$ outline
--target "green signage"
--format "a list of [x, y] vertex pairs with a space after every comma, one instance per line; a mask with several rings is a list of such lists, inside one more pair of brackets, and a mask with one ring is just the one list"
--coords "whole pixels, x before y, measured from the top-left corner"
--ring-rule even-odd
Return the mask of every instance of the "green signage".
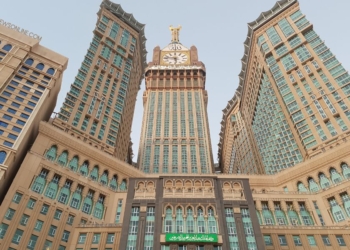
[[218, 238], [217, 234], [203, 234], [181, 233], [169, 233], [165, 235], [165, 241], [168, 242], [189, 242], [208, 243], [216, 243], [218, 242]]

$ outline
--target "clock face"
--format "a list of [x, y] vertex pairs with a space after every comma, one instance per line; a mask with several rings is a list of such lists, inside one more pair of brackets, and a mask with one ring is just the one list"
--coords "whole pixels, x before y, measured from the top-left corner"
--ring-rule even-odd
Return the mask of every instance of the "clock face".
[[168, 64], [172, 64], [174, 65], [178, 64], [182, 64], [186, 62], [188, 60], [188, 56], [186, 54], [179, 52], [172, 52], [165, 54], [163, 57], [163, 61]]

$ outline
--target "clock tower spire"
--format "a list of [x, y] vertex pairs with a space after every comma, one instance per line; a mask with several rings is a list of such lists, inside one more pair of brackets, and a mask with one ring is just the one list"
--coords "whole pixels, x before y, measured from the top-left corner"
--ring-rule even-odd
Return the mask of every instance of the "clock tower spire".
[[153, 61], [149, 63], [145, 71], [145, 79], [146, 89], [143, 95], [144, 105], [144, 113], [138, 159], [138, 168], [147, 173], [173, 174], [188, 173], [213, 173], [213, 165], [207, 111], [207, 103], [208, 97], [205, 88], [206, 71], [203, 63], [198, 60], [197, 48], [193, 46], [189, 49], [179, 42], [179, 33], [181, 26], [175, 28], [170, 26], [173, 41], [161, 50], [158, 46], [154, 50]]
[[171, 32], [172, 36], [171, 44], [172, 43], [179, 43], [179, 31], [180, 31], [182, 27], [180, 26], [179, 26], [176, 28], [171, 25], [170, 24], [169, 28]]

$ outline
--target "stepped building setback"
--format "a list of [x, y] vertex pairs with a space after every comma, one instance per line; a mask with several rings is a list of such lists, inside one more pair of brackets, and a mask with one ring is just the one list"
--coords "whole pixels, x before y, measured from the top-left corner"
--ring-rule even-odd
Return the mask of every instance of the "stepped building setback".
[[[249, 24], [238, 89], [223, 111], [218, 155], [219, 165], [213, 162], [207, 110], [208, 99], [205, 64], [200, 61], [196, 46], [187, 47], [180, 42], [181, 27], [170, 26], [171, 40], [162, 50], [159, 46], [154, 48], [152, 62], [146, 63], [144, 26], [117, 4], [103, 0], [90, 46], [77, 75], [55, 119], [47, 121], [57, 96], [67, 59], [41, 47], [36, 40], [0, 26], [0, 115], [0, 181], [7, 180], [10, 164], [20, 166], [0, 207], [0, 249], [117, 250], [214, 250], [331, 249], [344, 250], [350, 248], [350, 167], [349, 139], [350, 131], [350, 76], [325, 44], [301, 10], [297, 0], [282, 0]], [[137, 93], [144, 76], [146, 87], [143, 97], [144, 111], [137, 163], [132, 164], [130, 133]]]

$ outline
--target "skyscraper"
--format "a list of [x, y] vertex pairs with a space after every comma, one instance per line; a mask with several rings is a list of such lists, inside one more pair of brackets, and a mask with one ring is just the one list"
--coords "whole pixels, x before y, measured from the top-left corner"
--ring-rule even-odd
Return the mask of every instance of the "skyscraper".
[[213, 163], [210, 138], [208, 119], [206, 110], [208, 98], [205, 88], [205, 77], [206, 73], [204, 64], [198, 60], [197, 48], [193, 46], [189, 49], [180, 43], [179, 38], [179, 32], [182, 27], [176, 28], [171, 26], [172, 38], [171, 43], [161, 50], [158, 46], [155, 48], [153, 54], [153, 61], [149, 63], [145, 73], [146, 81], [146, 89], [143, 96], [144, 100], [144, 110], [143, 123], [139, 150], [138, 163], [139, 168], [146, 173], [211, 173], [213, 170]]
[[140, 23], [130, 14], [124, 12], [120, 5], [104, 0], [101, 5], [92, 41], [76, 77], [53, 124], [66, 132], [74, 134], [74, 136], [103, 151], [125, 161], [128, 157], [131, 128], [136, 100], [146, 63], [146, 55], [144, 29], [144, 25]]
[[61, 85], [63, 73], [67, 66], [68, 59], [61, 55], [39, 44], [39, 36], [27, 31], [27, 33], [20, 33], [15, 25], [1, 20], [0, 31], [0, 205], [27, 151], [37, 135], [38, 131], [39, 122], [43, 120], [48, 121], [54, 108]]
[[[268, 13], [263, 13], [256, 21], [249, 24], [249, 28], [243, 67], [240, 76], [240, 84], [235, 95], [240, 98], [239, 112], [244, 121], [244, 128], [256, 162], [266, 174], [273, 174], [322, 154], [328, 146], [342, 144], [347, 135], [350, 124], [350, 112], [348, 108], [350, 101], [348, 97], [350, 86], [350, 76], [316, 32], [312, 25], [301, 11], [291, 8], [295, 1], [280, 1], [275, 7], [278, 12]], [[238, 126], [238, 123], [230, 123], [229, 118], [233, 119], [232, 104], [225, 109], [222, 134], [225, 126]], [[232, 161], [236, 161], [236, 166], [243, 166], [245, 159], [231, 153]], [[239, 145], [234, 142], [233, 151], [238, 150]], [[224, 168], [228, 169], [229, 163], [226, 159]], [[283, 8], [276, 8], [281, 4]], [[232, 171], [237, 173], [237, 168]], [[225, 136], [220, 137], [224, 140]], [[285, 12], [284, 8], [288, 8]]]

